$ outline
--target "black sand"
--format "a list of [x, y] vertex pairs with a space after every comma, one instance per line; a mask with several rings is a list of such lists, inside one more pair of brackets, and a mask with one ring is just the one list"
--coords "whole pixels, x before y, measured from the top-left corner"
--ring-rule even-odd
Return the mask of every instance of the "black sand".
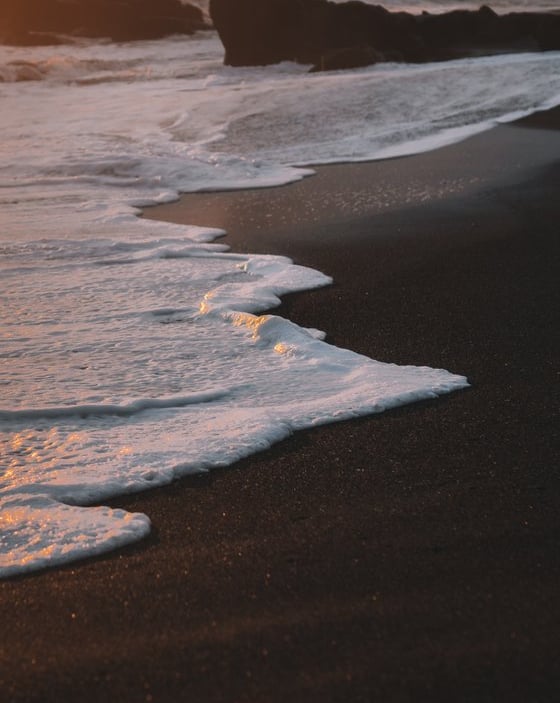
[[161, 701], [165, 702], [404, 701], [555, 701], [560, 699], [560, 537], [558, 457], [560, 181], [560, 118], [557, 110], [518, 126], [501, 127], [460, 144], [424, 155], [370, 164], [330, 167], [298, 184], [272, 190], [190, 196], [147, 215], [228, 228], [227, 241], [237, 250], [282, 253], [334, 276], [333, 287], [287, 298], [278, 312], [299, 323], [327, 330], [330, 341], [382, 360], [443, 367], [468, 376], [472, 389], [381, 415], [305, 432], [234, 467], [113, 503], [151, 516], [155, 530], [149, 541], [103, 558], [0, 584], [0, 701]]

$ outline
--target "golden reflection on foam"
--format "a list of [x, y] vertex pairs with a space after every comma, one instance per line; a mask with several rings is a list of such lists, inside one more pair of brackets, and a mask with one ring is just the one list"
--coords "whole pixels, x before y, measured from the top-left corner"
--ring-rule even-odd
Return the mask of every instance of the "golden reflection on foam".
[[266, 323], [270, 319], [269, 315], [256, 316], [249, 313], [237, 313], [233, 318], [234, 325], [240, 327], [246, 327], [252, 334], [253, 339], [259, 337], [259, 331], [262, 325]]
[[14, 470], [24, 464], [54, 463], [63, 456], [72, 452], [75, 446], [83, 443], [84, 437], [84, 432], [72, 432], [65, 437], [57, 427], [49, 429], [45, 437], [35, 430], [28, 429], [14, 433], [8, 442], [9, 452], [12, 456], [5, 477], [14, 476]]
[[12, 438], [10, 443], [12, 452], [20, 452], [23, 445], [25, 441], [24, 433], [19, 432], [15, 434]]
[[210, 302], [215, 295], [215, 294], [212, 290], [204, 295], [203, 299], [199, 306], [199, 310], [200, 314], [206, 314], [211, 311], [211, 307]]
[[20, 507], [15, 509], [7, 509], [0, 512], [0, 526], [1, 524], [4, 531], [11, 525], [17, 525], [21, 520], [24, 512]]

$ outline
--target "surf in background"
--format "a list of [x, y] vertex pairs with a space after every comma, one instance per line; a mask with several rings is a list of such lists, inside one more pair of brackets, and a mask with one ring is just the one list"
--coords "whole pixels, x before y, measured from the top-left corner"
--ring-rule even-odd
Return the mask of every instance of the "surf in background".
[[280, 185], [312, 174], [308, 164], [374, 159], [432, 149], [503, 121], [560, 103], [560, 53], [509, 55], [418, 66], [387, 64], [342, 73], [306, 74], [306, 67], [288, 64], [258, 69], [233, 69], [222, 66], [222, 48], [214, 33], [127, 44], [84, 42], [64, 46], [26, 48], [0, 47], [0, 280], [2, 341], [0, 355], [0, 576], [10, 576], [96, 554], [143, 537], [149, 530], [149, 517], [97, 506], [109, 497], [166, 483], [182, 475], [226, 465], [267, 447], [298, 429], [375, 412], [466, 386], [466, 378], [443, 370], [380, 363], [324, 343], [322, 331], [304, 329], [264, 311], [274, 308], [283, 293], [328, 285], [330, 278], [280, 257], [232, 253], [218, 241], [221, 231], [138, 219], [141, 207], [174, 200], [180, 192]]
[[[484, 2], [473, 0], [385, 0], [381, 1], [373, 0], [361, 0], [367, 4], [385, 6], [388, 10], [396, 12], [401, 11], [415, 13], [420, 13], [425, 11], [435, 13], [446, 12], [457, 9], [476, 10], [482, 5], [488, 5], [495, 11], [499, 13], [528, 11], [532, 12], [547, 11], [556, 11], [560, 9], [557, 0], [540, 0], [535, 3], [530, 0], [494, 0], [490, 2]], [[206, 12], [208, 12], [209, 0], [189, 0], [190, 4], [197, 5]], [[331, 0], [332, 2], [341, 3], [348, 0]]]

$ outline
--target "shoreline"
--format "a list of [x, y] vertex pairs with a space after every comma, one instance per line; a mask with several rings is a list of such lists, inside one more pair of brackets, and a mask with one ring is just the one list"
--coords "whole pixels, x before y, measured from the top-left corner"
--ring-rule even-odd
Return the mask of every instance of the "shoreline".
[[154, 525], [152, 537], [129, 548], [67, 567], [0, 582], [0, 613], [5, 631], [0, 659], [0, 685], [9, 701], [254, 701], [501, 701], [554, 700], [560, 691], [557, 662], [558, 506], [558, 347], [554, 334], [558, 305], [559, 242], [560, 122], [558, 109], [540, 116], [548, 125], [503, 126], [433, 152], [381, 162], [319, 168], [317, 175], [281, 188], [187, 195], [178, 203], [151, 209], [145, 216], [225, 228], [233, 250], [283, 254], [335, 277], [332, 287], [286, 296], [274, 313], [327, 332], [327, 341], [384, 361], [442, 367], [469, 376], [470, 390], [376, 415], [304, 431], [227, 469], [185, 479], [164, 488], [114, 499], [112, 506], [148, 513]]
[[[560, 154], [560, 106], [482, 132], [433, 151], [375, 161], [314, 166], [315, 174], [296, 182], [274, 187], [184, 194], [177, 201], [144, 209], [143, 218], [223, 229], [227, 233], [218, 240], [238, 253], [288, 255], [297, 264], [308, 266], [334, 278], [333, 284], [326, 288], [284, 295], [280, 306], [269, 311], [302, 325], [326, 331], [326, 341], [382, 361], [447, 368], [454, 373], [467, 374], [460, 368], [449, 368], [442, 362], [411, 356], [394, 358], [393, 345], [387, 345], [382, 357], [374, 355], [380, 346], [365, 342], [363, 334], [354, 335], [356, 324], [343, 325], [345, 319], [336, 321], [345, 334], [341, 338], [330, 315], [321, 311], [319, 300], [325, 298], [325, 309], [337, 304], [339, 290], [346, 291], [347, 307], [353, 306], [351, 293], [368, 304], [371, 291], [360, 291], [365, 278], [376, 282], [376, 293], [398, 273], [404, 276], [437, 257], [455, 256], [483, 242], [504, 239], [502, 217], [510, 228], [515, 226], [512, 215], [494, 201], [498, 190], [521, 188], [555, 163], [554, 153]], [[463, 219], [471, 207], [473, 222], [457, 236], [450, 237], [444, 225], [453, 221], [454, 210]], [[493, 227], [476, 227], [475, 216], [485, 216]], [[336, 258], [329, 248], [338, 247]]]

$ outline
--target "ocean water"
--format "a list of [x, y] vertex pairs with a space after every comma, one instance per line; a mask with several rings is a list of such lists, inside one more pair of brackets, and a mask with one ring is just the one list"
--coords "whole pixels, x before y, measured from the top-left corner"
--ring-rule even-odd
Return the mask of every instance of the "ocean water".
[[[414, 13], [420, 13], [424, 11], [438, 13], [459, 9], [476, 10], [482, 5], [488, 5], [497, 12], [501, 14], [509, 12], [519, 12], [558, 11], [560, 8], [557, 0], [539, 0], [535, 2], [528, 0], [493, 0], [486, 2], [471, 0], [360, 0], [366, 4], [381, 5], [392, 11], [402, 11]], [[198, 5], [203, 11], [208, 12], [209, 0], [189, 0], [190, 4]], [[333, 2], [342, 3], [348, 0], [331, 0]]]
[[[361, 0], [367, 4], [381, 5], [392, 11], [403, 11], [415, 13], [426, 11], [433, 13], [439, 13], [457, 9], [477, 10], [481, 5], [488, 5], [498, 13], [532, 11], [556, 11], [560, 9], [557, 0], [540, 0], [536, 3], [529, 0], [493, 0], [489, 2], [482, 2], [474, 0], [386, 0], [382, 2], [377, 0]], [[189, 0], [190, 4], [197, 5], [207, 13], [210, 0]], [[331, 0], [332, 2], [341, 3], [348, 0]]]
[[458, 372], [381, 363], [324, 343], [324, 331], [303, 329], [270, 313], [283, 293], [329, 285], [329, 277], [280, 257], [230, 252], [220, 241], [221, 231], [138, 219], [142, 206], [174, 200], [180, 192], [280, 185], [312, 175], [309, 164], [372, 159], [432, 149], [524, 114], [560, 103], [560, 53], [524, 54], [414, 66], [387, 64], [349, 72], [306, 74], [306, 67], [286, 63], [275, 67], [236, 69], [222, 67], [222, 48], [214, 32], [196, 36], [119, 45], [101, 41], [47, 48], [0, 48], [0, 576], [6, 577], [100, 553], [144, 537], [150, 529], [149, 517], [99, 506], [110, 497], [167, 483], [180, 476], [224, 466], [281, 440], [297, 429], [376, 412], [464, 387], [468, 381]]

